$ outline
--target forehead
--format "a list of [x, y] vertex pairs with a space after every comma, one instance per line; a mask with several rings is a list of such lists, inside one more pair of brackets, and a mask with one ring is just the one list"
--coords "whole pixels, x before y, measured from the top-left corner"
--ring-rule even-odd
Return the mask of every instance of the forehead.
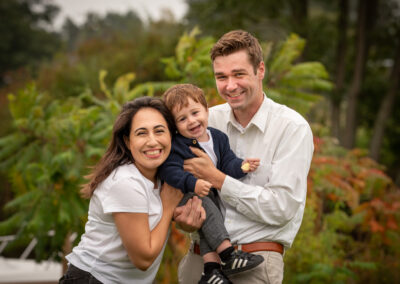
[[158, 125], [167, 125], [167, 123], [164, 117], [158, 110], [151, 108], [145, 108], [141, 109], [136, 113], [132, 119], [132, 130], [134, 130], [138, 128], [152, 128]]
[[172, 112], [174, 115], [181, 112], [194, 108], [200, 107], [201, 108], [206, 108], [199, 102], [197, 102], [192, 99], [193, 98], [188, 97], [186, 102], [183, 102], [173, 107]]
[[252, 66], [250, 62], [249, 57], [246, 51], [245, 50], [241, 50], [236, 52], [235, 52], [225, 56], [220, 56], [216, 57], [213, 63], [214, 74], [215, 73], [224, 72], [222, 73], [231, 72], [237, 70], [243, 70], [252, 69]]

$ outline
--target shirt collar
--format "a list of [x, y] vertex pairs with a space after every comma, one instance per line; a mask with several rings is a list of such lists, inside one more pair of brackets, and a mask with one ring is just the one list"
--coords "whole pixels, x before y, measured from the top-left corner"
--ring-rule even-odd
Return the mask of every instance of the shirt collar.
[[234, 116], [234, 114], [232, 108], [230, 108], [229, 119], [229, 124], [234, 127], [238, 129], [240, 132], [244, 131], [253, 125], [257, 127], [261, 132], [264, 132], [265, 128], [267, 122], [266, 115], [268, 111], [268, 99], [264, 92], [264, 95], [262, 103], [260, 107], [247, 126], [244, 129], [238, 122]]

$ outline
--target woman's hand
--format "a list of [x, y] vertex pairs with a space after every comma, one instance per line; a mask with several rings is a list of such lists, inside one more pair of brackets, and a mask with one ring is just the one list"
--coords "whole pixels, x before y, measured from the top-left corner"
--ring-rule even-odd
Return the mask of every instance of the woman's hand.
[[202, 200], [195, 196], [187, 202], [184, 206], [176, 207], [174, 211], [174, 220], [178, 223], [179, 227], [188, 232], [192, 232], [198, 229], [200, 229], [206, 217], [206, 213], [202, 205]]

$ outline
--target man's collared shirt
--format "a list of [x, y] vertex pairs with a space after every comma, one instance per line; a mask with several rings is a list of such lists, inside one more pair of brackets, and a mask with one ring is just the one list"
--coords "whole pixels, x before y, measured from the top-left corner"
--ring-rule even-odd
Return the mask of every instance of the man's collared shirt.
[[307, 177], [313, 153], [313, 136], [308, 123], [301, 115], [286, 106], [275, 103], [265, 96], [262, 105], [247, 126], [243, 128], [236, 120], [232, 110], [227, 103], [210, 108], [209, 125], [226, 133], [229, 138], [231, 148], [239, 158], [260, 158], [260, 165], [256, 171], [239, 180], [227, 176], [220, 191], [220, 195], [226, 208], [225, 225], [233, 243], [248, 243], [258, 241], [274, 241], [283, 244], [286, 248], [290, 247], [300, 227], [304, 211], [307, 189]]

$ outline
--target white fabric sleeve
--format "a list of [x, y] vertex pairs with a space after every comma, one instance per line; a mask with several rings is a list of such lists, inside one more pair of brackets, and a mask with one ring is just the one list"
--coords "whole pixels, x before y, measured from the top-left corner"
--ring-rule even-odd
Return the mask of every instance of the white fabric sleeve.
[[307, 189], [307, 177], [313, 153], [313, 139], [311, 130], [308, 125], [298, 125], [292, 124], [286, 130], [279, 145], [275, 150], [274, 157], [269, 166], [269, 177], [268, 181], [264, 186], [246, 184], [233, 178], [226, 176], [221, 191], [221, 198], [240, 212], [255, 221], [271, 225], [282, 226], [289, 222], [296, 214], [301, 204], [305, 204]]
[[126, 178], [117, 182], [110, 188], [106, 197], [104, 200], [102, 205], [105, 213], [121, 212], [140, 213], [149, 213], [148, 198], [145, 186], [141, 184], [137, 181], [131, 178]]

